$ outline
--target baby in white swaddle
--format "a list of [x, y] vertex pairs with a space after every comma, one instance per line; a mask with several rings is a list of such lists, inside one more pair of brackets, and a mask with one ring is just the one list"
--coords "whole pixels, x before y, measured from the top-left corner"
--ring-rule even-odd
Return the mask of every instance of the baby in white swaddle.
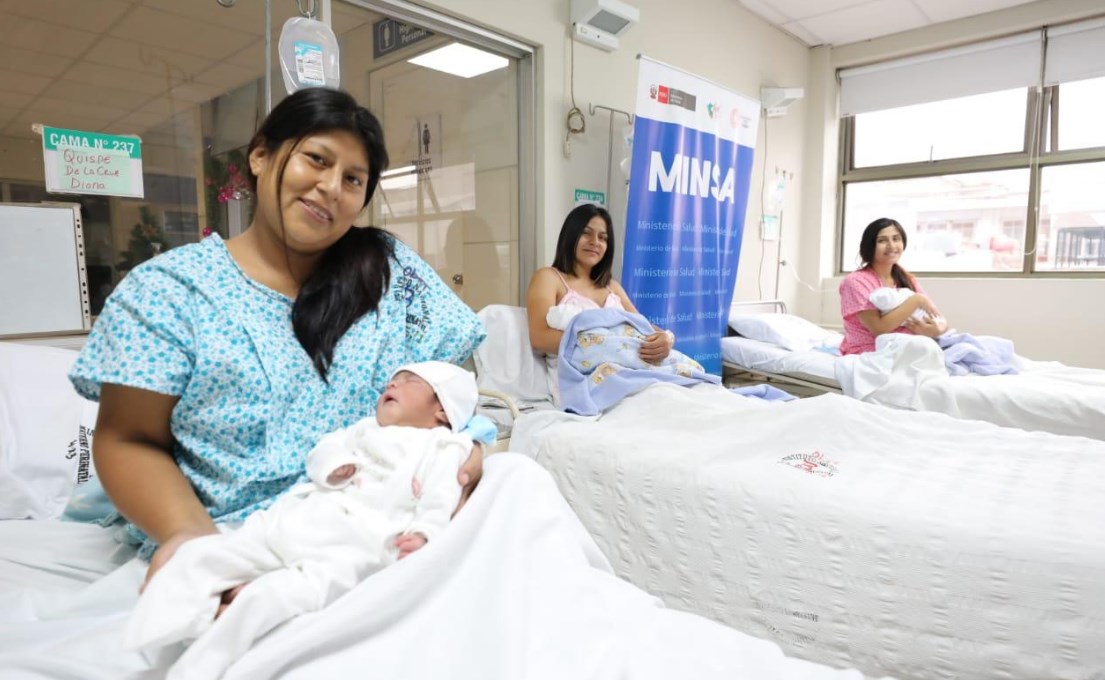
[[[885, 314], [895, 309], [915, 294], [913, 290], [906, 288], [879, 287], [872, 291], [867, 299], [876, 307], [881, 314]], [[908, 317], [918, 321], [924, 321], [929, 316], [923, 309], [918, 308]], [[943, 317], [936, 317], [932, 321], [940, 321]]]
[[[238, 530], [194, 539], [184, 544], [147, 585], [128, 623], [124, 642], [130, 649], [148, 649], [196, 638], [168, 673], [168, 679], [215, 680], [261, 636], [296, 615], [321, 609], [371, 574], [431, 540], [445, 528], [462, 495], [457, 473], [472, 451], [473, 439], [461, 432], [472, 418], [479, 397], [473, 374], [454, 365], [433, 361], [404, 366], [395, 373], [377, 404], [376, 415], [325, 436], [307, 456], [307, 473], [312, 481], [290, 489], [268, 509], [252, 514]], [[222, 592], [248, 582], [230, 606], [216, 619]]]

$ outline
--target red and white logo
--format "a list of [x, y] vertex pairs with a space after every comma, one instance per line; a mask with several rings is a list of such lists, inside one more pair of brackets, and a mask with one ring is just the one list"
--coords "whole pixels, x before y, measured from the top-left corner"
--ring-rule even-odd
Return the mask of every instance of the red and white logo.
[[818, 450], [807, 454], [802, 453], [785, 456], [778, 462], [810, 474], [823, 477], [830, 477], [835, 475], [838, 470], [837, 463], [827, 458]]

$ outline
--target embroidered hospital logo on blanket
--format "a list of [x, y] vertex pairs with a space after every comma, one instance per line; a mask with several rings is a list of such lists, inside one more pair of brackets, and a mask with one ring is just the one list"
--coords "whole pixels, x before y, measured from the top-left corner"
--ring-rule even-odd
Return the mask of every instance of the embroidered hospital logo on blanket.
[[784, 457], [778, 462], [800, 470], [807, 473], [823, 477], [830, 477], [835, 475], [838, 469], [836, 462], [827, 458], [819, 451], [808, 453], [792, 454]]

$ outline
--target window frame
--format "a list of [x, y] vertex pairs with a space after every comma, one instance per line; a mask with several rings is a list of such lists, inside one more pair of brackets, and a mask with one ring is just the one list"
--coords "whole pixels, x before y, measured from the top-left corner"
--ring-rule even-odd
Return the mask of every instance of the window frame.
[[843, 268], [844, 250], [844, 229], [848, 184], [876, 181], [919, 178], [997, 170], [1029, 169], [1028, 203], [1024, 219], [1025, 239], [1021, 271], [995, 272], [980, 271], [960, 272], [916, 271], [926, 277], [945, 278], [1105, 278], [1105, 270], [1086, 271], [1070, 270], [1038, 270], [1036, 266], [1037, 233], [1042, 170], [1047, 167], [1105, 161], [1105, 146], [1059, 151], [1047, 151], [1057, 147], [1060, 84], [1038, 88], [1026, 87], [1024, 145], [1019, 152], [857, 168], [854, 161], [855, 117], [851, 116], [839, 118], [839, 158], [836, 189], [837, 207], [835, 236], [834, 273], [840, 277], [849, 273]]

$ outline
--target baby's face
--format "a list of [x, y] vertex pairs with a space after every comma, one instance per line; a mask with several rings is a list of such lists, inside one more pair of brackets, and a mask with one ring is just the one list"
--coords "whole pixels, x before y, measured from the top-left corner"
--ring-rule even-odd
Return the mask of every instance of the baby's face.
[[400, 371], [389, 382], [386, 389], [377, 402], [376, 419], [381, 426], [395, 425], [424, 428], [431, 428], [445, 424], [444, 413], [432, 388], [426, 381], [413, 373], [406, 371]]

